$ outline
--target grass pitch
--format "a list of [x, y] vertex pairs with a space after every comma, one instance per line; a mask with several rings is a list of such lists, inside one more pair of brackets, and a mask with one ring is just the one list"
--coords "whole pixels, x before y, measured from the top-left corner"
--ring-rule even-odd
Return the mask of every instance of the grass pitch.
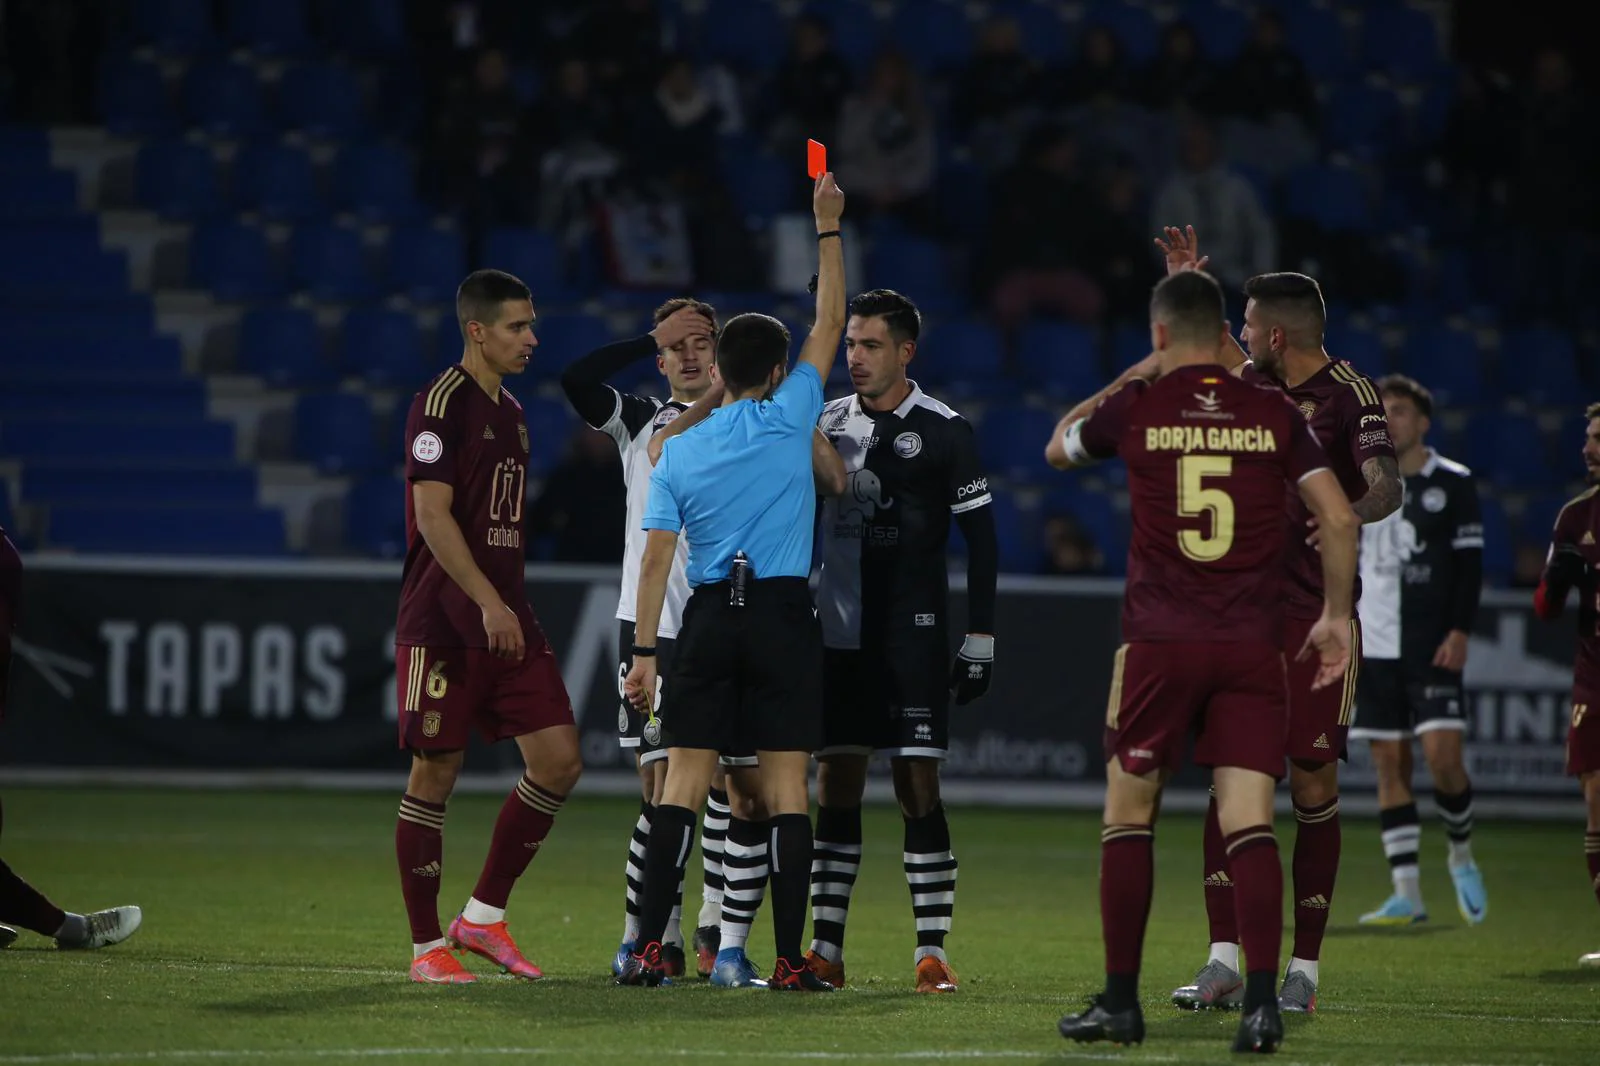
[[[1141, 1049], [1067, 1045], [1055, 1033], [1056, 1018], [1098, 987], [1101, 961], [1097, 905], [1098, 819], [1088, 814], [955, 810], [950, 816], [962, 873], [950, 957], [964, 984], [957, 996], [921, 997], [911, 993], [912, 920], [900, 862], [900, 821], [890, 809], [868, 809], [866, 856], [852, 911], [846, 958], [851, 987], [829, 997], [714, 989], [697, 982], [657, 990], [612, 988], [607, 968], [621, 929], [623, 855], [637, 805], [578, 795], [511, 900], [511, 931], [549, 977], [533, 985], [494, 975], [471, 987], [419, 987], [404, 980], [409, 947], [392, 854], [395, 795], [12, 790], [6, 794], [4, 857], [62, 905], [81, 910], [132, 902], [144, 907], [144, 929], [129, 943], [97, 953], [59, 953], [30, 933], [0, 956], [0, 1063], [338, 1062], [479, 1063], [524, 1059], [562, 1064], [689, 1059], [720, 1063], [837, 1059], [846, 1062], [1226, 1062], [1236, 1015], [1178, 1013], [1165, 998], [1205, 957], [1198, 819], [1165, 818], [1157, 835], [1158, 889], [1146, 945], [1143, 995], [1149, 1034]], [[1600, 1060], [1600, 971], [1576, 969], [1577, 955], [1600, 948], [1600, 914], [1582, 865], [1582, 825], [1480, 824], [1476, 848], [1492, 897], [1488, 922], [1468, 929], [1456, 915], [1437, 825], [1424, 826], [1424, 885], [1433, 921], [1410, 931], [1365, 931], [1354, 918], [1388, 894], [1388, 878], [1374, 823], [1347, 819], [1343, 865], [1323, 965], [1319, 1015], [1292, 1020], [1277, 1062], [1309, 1064], [1591, 1064]], [[472, 889], [499, 801], [465, 796], [451, 803], [441, 909], [458, 908]], [[764, 911], [751, 942], [757, 964], [770, 969], [770, 930]]]

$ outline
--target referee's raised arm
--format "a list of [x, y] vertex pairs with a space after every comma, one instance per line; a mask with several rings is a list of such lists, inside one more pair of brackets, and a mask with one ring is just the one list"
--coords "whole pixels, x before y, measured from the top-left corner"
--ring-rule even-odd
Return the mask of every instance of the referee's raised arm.
[[817, 279], [815, 320], [800, 355], [800, 361], [811, 365], [817, 372], [821, 381], [826, 383], [839, 350], [846, 319], [846, 301], [842, 242], [839, 224], [844, 204], [844, 196], [830, 171], [816, 179], [813, 198], [814, 214], [819, 244], [819, 266]]

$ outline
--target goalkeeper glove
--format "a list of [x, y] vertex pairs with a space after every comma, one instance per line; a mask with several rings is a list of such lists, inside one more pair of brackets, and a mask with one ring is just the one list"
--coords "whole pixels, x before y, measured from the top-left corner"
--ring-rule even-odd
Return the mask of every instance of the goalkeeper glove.
[[989, 686], [993, 668], [994, 637], [990, 636], [968, 634], [952, 666], [950, 684], [955, 703], [959, 706], [972, 702], [985, 694]]

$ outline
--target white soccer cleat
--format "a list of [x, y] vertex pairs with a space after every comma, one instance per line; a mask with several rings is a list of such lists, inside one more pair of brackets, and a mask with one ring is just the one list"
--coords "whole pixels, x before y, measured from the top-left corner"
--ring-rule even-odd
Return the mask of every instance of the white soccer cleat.
[[6, 948], [16, 941], [19, 935], [17, 930], [8, 926], [0, 925], [0, 949]]
[[1578, 961], [1579, 966], [1586, 967], [1600, 967], [1600, 951], [1584, 954]]
[[56, 941], [59, 950], [93, 950], [117, 944], [129, 938], [140, 928], [142, 921], [142, 910], [137, 906], [123, 906], [86, 914], [87, 936], [82, 941], [66, 941], [58, 937]]

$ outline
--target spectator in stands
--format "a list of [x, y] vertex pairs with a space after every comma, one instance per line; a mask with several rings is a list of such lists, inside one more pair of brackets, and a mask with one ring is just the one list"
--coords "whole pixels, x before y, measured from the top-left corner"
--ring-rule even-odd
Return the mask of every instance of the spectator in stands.
[[630, 145], [633, 164], [645, 171], [673, 182], [709, 181], [714, 176], [717, 152], [717, 132], [722, 119], [721, 111], [698, 77], [694, 64], [684, 55], [668, 58], [652, 95], [639, 110], [636, 128]]
[[1503, 217], [1507, 184], [1512, 158], [1506, 149], [1516, 139], [1515, 104], [1504, 77], [1485, 71], [1462, 69], [1455, 81], [1455, 92], [1434, 156], [1443, 169], [1442, 177], [1463, 231]]
[[615, 103], [595, 89], [587, 62], [580, 58], [568, 58], [557, 68], [553, 89], [536, 106], [529, 136], [539, 152], [540, 196], [537, 221], [542, 228], [553, 230], [584, 217], [598, 191], [617, 171], [621, 162], [619, 119]]
[[1026, 128], [1036, 120], [1043, 73], [1038, 63], [1023, 51], [1020, 27], [1013, 18], [996, 18], [983, 25], [974, 54], [960, 76], [959, 88], [952, 102], [954, 123], [986, 170], [999, 171], [1011, 165]]
[[1070, 514], [1056, 513], [1047, 516], [1044, 529], [1045, 551], [1044, 569], [1046, 573], [1058, 575], [1079, 575], [1101, 572], [1104, 562], [1102, 554], [1089, 536]]
[[[1214, 131], [1207, 121], [1193, 118], [1185, 127], [1180, 148], [1181, 166], [1158, 191], [1153, 205], [1149, 233], [1161, 232], [1163, 226], [1193, 224], [1205, 237], [1210, 272], [1222, 280], [1225, 291], [1237, 294], [1248, 277], [1278, 269], [1277, 229], [1248, 181], [1225, 166], [1219, 156]], [[1231, 308], [1230, 320], [1237, 324], [1238, 310]]]
[[1002, 329], [1013, 330], [1031, 312], [1042, 309], [1078, 322], [1093, 323], [1101, 317], [1104, 295], [1090, 276], [1092, 251], [1085, 244], [1097, 225], [1094, 190], [1080, 171], [1077, 143], [1065, 128], [1049, 124], [1032, 132], [1017, 166], [999, 179], [992, 200], [985, 274], [996, 318]]
[[584, 6], [589, 16], [582, 35], [585, 56], [591, 61], [601, 93], [615, 99], [632, 99], [649, 94], [656, 80], [667, 45], [662, 17], [655, 0], [590, 0]]
[[1224, 112], [1264, 124], [1280, 113], [1294, 116], [1312, 131], [1318, 126], [1318, 107], [1312, 83], [1300, 58], [1287, 48], [1282, 15], [1265, 5], [1256, 16], [1253, 34], [1222, 78], [1220, 101]]
[[1099, 208], [1095, 213], [1093, 235], [1087, 242], [1092, 254], [1090, 270], [1105, 296], [1104, 314], [1112, 321], [1142, 323], [1147, 316], [1151, 288], [1161, 279], [1163, 269], [1149, 247], [1149, 214], [1138, 170], [1126, 161], [1120, 161], [1106, 171], [1099, 183], [1101, 194]]
[[772, 86], [772, 103], [776, 113], [773, 139], [780, 145], [791, 145], [797, 138], [808, 137], [832, 144], [842, 106], [851, 87], [851, 74], [848, 66], [834, 49], [830, 25], [818, 15], [806, 13], [796, 18], [792, 25], [788, 52], [778, 70]]
[[1135, 96], [1131, 75], [1127, 67], [1120, 42], [1105, 26], [1093, 25], [1084, 33], [1076, 61], [1067, 71], [1061, 83], [1061, 102], [1073, 108], [1098, 102], [1132, 100]]
[[1204, 54], [1192, 27], [1187, 22], [1177, 21], [1167, 25], [1162, 34], [1159, 50], [1141, 76], [1142, 99], [1147, 106], [1156, 111], [1180, 110], [1213, 113], [1218, 105], [1218, 71]]
[[848, 100], [840, 120], [837, 174], [841, 187], [849, 189], [856, 217], [892, 216], [918, 230], [933, 231], [933, 186], [935, 157], [934, 119], [925, 102], [919, 80], [904, 56], [888, 51], [876, 60], [866, 89]]
[[616, 444], [609, 436], [584, 426], [572, 433], [564, 459], [550, 471], [529, 513], [529, 541], [526, 552], [530, 557], [545, 556], [552, 561], [614, 564], [624, 551], [625, 487], [619, 474]]
[[462, 211], [473, 230], [500, 225], [518, 225], [527, 220], [536, 186], [524, 109], [512, 87], [508, 60], [504, 52], [491, 48], [480, 53], [474, 65], [472, 78], [444, 113], [438, 135], [444, 147], [447, 198], [452, 206]]

